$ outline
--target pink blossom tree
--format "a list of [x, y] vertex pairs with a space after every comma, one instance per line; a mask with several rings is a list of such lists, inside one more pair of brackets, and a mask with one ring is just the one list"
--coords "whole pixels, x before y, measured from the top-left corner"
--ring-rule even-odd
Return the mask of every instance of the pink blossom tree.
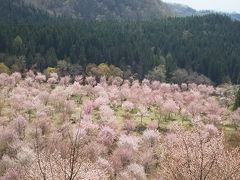
[[[180, 129], [175, 130], [173, 138], [169, 138], [165, 139], [164, 148], [164, 157], [161, 162], [162, 163], [163, 173], [164, 177], [168, 179], [196, 179], [194, 178], [203, 179], [237, 179], [240, 177], [240, 173], [237, 170], [240, 164], [239, 156], [237, 151], [228, 151], [224, 150], [223, 137], [221, 134], [217, 132], [213, 134], [211, 128], [202, 129], [196, 128], [194, 130], [188, 131]], [[228, 167], [226, 170], [224, 166]]]

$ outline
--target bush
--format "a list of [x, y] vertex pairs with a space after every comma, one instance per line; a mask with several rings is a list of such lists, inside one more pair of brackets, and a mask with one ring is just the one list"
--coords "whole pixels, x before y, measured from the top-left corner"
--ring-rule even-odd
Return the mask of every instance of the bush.
[[160, 65], [156, 67], [152, 70], [150, 72], [149, 70], [148, 76], [147, 74], [146, 78], [152, 80], [157, 80], [163, 82], [165, 82], [166, 78], [166, 70], [165, 65]]
[[10, 69], [3, 63], [0, 63], [0, 74], [3, 73], [8, 73], [6, 74], [10, 73]]
[[206, 84], [211, 85], [212, 83], [212, 81], [207, 77], [202, 74], [198, 74], [197, 72], [188, 72], [184, 69], [180, 69], [180, 68], [178, 69], [172, 73], [171, 82], [179, 84], [186, 83], [191, 83], [202, 84]]

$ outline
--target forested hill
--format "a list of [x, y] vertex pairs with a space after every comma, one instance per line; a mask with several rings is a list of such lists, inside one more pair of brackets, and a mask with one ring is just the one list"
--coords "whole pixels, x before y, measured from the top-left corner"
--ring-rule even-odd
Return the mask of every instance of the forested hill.
[[23, 0], [0, 0], [0, 17], [1, 21], [9, 23], [23, 23], [25, 24], [29, 22], [31, 24], [34, 22], [39, 22], [37, 23], [44, 22], [50, 18], [47, 12], [40, 10], [32, 6], [30, 6], [24, 3]]
[[[0, 13], [1, 13], [0, 22], [0, 61], [12, 68], [22, 70], [26, 68], [35, 68], [42, 70], [48, 67], [56, 67], [58, 60], [64, 60], [72, 64], [77, 64], [84, 67], [90, 63], [94, 63], [98, 64], [103, 62], [116, 65], [124, 70], [131, 65], [132, 72], [137, 72], [141, 78], [156, 66], [162, 64], [166, 69], [167, 79], [170, 79], [173, 73], [179, 68], [183, 68], [189, 71], [197, 72], [205, 75], [209, 77], [216, 83], [220, 83], [230, 81], [237, 83], [240, 76], [240, 23], [236, 22], [225, 16], [214, 14], [200, 17], [172, 18], [167, 18], [158, 20], [140, 21], [115, 20], [107, 21], [86, 21], [60, 17], [58, 18], [50, 17], [34, 8], [22, 6], [18, 4], [8, 6], [2, 5], [5, 1], [1, 0]], [[17, 9], [11, 14], [13, 8]]]
[[173, 3], [169, 3], [168, 5], [171, 10], [174, 11], [175, 15], [179, 17], [194, 16], [199, 16], [206, 15], [214, 13], [216, 13], [229, 16], [230, 17], [234, 20], [236, 20], [240, 21], [240, 14], [236, 13], [233, 12], [233, 13], [220, 12], [216, 12], [212, 10], [201, 10], [199, 11], [192, 8], [186, 5], [179, 4]]
[[138, 19], [145, 19], [156, 18], [175, 15], [174, 11], [172, 11], [168, 4], [163, 2], [160, 0], [23, 0], [25, 3], [30, 4], [37, 8], [45, 10], [49, 13], [55, 15], [59, 16], [60, 15], [80, 18], [87, 19], [111, 19], [122, 18], [127, 19], [125, 18]]
[[[181, 17], [211, 14], [213, 11], [206, 10], [198, 11], [192, 8], [185, 5], [180, 4], [176, 4], [166, 3], [160, 0], [3, 0], [6, 2], [10, 3], [20, 4], [26, 6], [31, 6], [37, 9], [45, 12], [50, 15], [57, 16], [63, 16], [67, 17], [78, 18], [87, 20], [92, 19], [96, 20], [117, 19], [139, 19], [143, 20], [156, 19], [160, 19], [166, 17]], [[240, 20], [240, 15], [236, 13], [230, 13], [218, 12], [221, 14], [225, 14], [235, 20]]]

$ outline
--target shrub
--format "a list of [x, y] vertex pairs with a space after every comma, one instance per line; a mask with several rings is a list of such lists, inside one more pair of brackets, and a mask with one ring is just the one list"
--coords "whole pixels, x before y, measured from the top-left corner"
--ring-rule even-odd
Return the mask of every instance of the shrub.
[[3, 63], [0, 63], [0, 75], [2, 73], [6, 73], [6, 74], [10, 73], [10, 69]]

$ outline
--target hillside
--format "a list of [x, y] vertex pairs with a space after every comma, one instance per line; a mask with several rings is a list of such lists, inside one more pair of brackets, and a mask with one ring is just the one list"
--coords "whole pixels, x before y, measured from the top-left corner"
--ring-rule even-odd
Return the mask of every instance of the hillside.
[[44, 11], [38, 9], [32, 6], [30, 6], [26, 4], [21, 0], [0, 0], [0, 20], [11, 24], [18, 23], [29, 23], [36, 22], [40, 23], [46, 21], [50, 18], [48, 14]]
[[[62, 179], [80, 180], [110, 180], [114, 179], [121, 180], [136, 179], [140, 180], [163, 179], [173, 180], [177, 177], [184, 179], [201, 179], [204, 174], [206, 180], [240, 179], [240, 154], [239, 150], [240, 140], [239, 131], [240, 109], [232, 112], [224, 102], [229, 98], [226, 94], [227, 89], [218, 87], [192, 84], [185, 84], [181, 85], [161, 83], [157, 81], [152, 82], [145, 80], [141, 83], [137, 80], [132, 82], [118, 78], [106, 80], [103, 76], [98, 84], [95, 78], [89, 76], [84, 80], [82, 76], [70, 77], [59, 77], [55, 72], [48, 76], [30, 71], [22, 78], [20, 73], [13, 73], [12, 75], [0, 74], [0, 151], [0, 178], [4, 180]], [[198, 172], [202, 171], [203, 175]]]
[[[218, 15], [207, 15], [209, 16], [164, 19], [162, 20], [135, 22], [129, 21], [117, 21], [87, 22], [79, 20], [60, 18], [55, 19], [53, 18], [38, 22], [27, 18], [25, 24], [22, 21], [13, 25], [10, 22], [0, 18], [0, 52], [5, 53], [5, 57], [0, 59], [3, 62], [9, 67], [20, 66], [20, 69], [34, 67], [42, 71], [48, 67], [56, 67], [58, 60], [64, 60], [72, 64], [78, 64], [84, 67], [90, 63], [107, 63], [117, 65], [125, 71], [129, 65], [132, 71], [138, 74], [142, 78], [151, 70], [156, 66], [163, 64], [167, 72], [167, 79], [170, 79], [173, 72], [178, 68], [183, 68], [189, 71], [194, 71], [207, 76], [217, 84], [230, 81], [235, 83], [239, 82], [240, 72], [240, 63], [239, 58], [240, 54], [240, 37], [239, 35], [240, 23], [231, 21], [229, 17]], [[21, 61], [14, 56], [25, 56]]]
[[165, 17], [175, 16], [179, 17], [204, 15], [214, 13], [224, 14], [230, 17], [235, 20], [240, 20], [240, 15], [236, 13], [227, 13], [215, 12], [207, 10], [199, 11], [185, 5], [173, 3], [166, 3], [160, 0], [120, 0], [122, 1], [114, 0], [93, 0], [89, 1], [85, 0], [6, 0], [12, 2], [17, 2], [21, 4], [29, 5], [33, 7], [44, 11], [51, 15], [60, 16], [65, 16], [74, 18], [89, 19], [96, 19], [100, 20], [107, 19], [140, 19], [142, 20], [157, 19]]
[[167, 4], [162, 2], [159, 0], [120, 0], [122, 1], [116, 0], [90, 0], [92, 1], [86, 0], [24, 0], [25, 2], [34, 6], [35, 7], [45, 10], [51, 14], [57, 15], [61, 15], [86, 19], [105, 19], [120, 18], [143, 19], [157, 18], [162, 17], [175, 15], [173, 11], [169, 8]]
[[[164, 179], [169, 180], [240, 180], [240, 174], [240, 57], [240, 23], [225, 15], [208, 13], [191, 16], [196, 11], [185, 6], [168, 9], [159, 1], [138, 0], [134, 1], [66, 0], [32, 1], [31, 5], [21, 0], [0, 0], [0, 180], [136, 180]], [[172, 9], [182, 17], [172, 15]], [[142, 3], [148, 3], [146, 8]]]
[[174, 12], [176, 16], [180, 17], [193, 16], [201, 16], [210, 14], [215, 13], [216, 13], [228, 16], [230, 17], [234, 20], [240, 21], [240, 14], [236, 13], [228, 13], [212, 11], [208, 10], [204, 10], [198, 11], [188, 6], [180, 4], [174, 3], [169, 3], [168, 5], [170, 9]]
[[188, 6], [180, 4], [174, 3], [169, 3], [168, 6], [174, 11], [177, 16], [183, 17], [187, 16], [191, 16], [197, 13], [198, 12], [194, 9]]

